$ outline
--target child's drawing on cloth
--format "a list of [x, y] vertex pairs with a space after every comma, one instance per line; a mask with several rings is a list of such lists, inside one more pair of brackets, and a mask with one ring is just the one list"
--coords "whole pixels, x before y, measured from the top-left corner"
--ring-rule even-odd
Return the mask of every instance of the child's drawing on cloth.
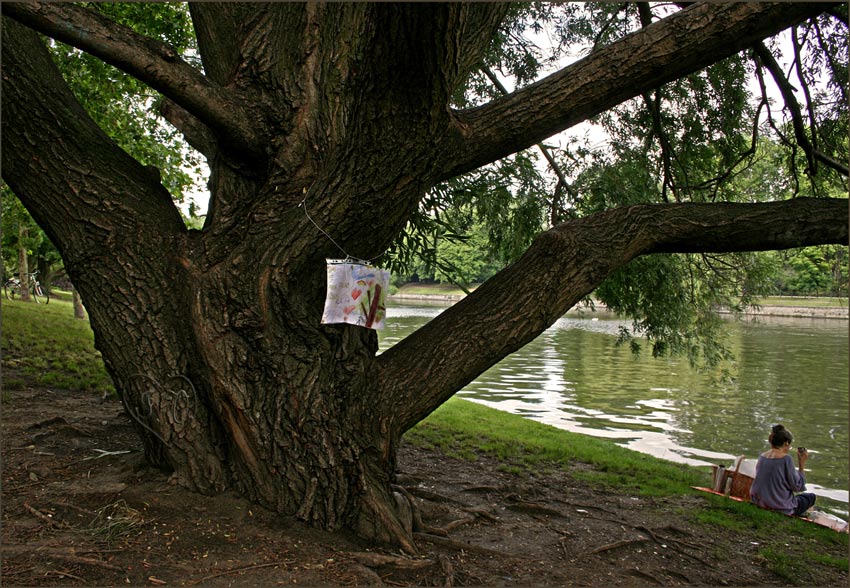
[[361, 263], [353, 263], [347, 260], [339, 260], [327, 259], [327, 294], [321, 324], [346, 323], [377, 329], [383, 329], [386, 313], [386, 296], [390, 275], [388, 271], [377, 268]]

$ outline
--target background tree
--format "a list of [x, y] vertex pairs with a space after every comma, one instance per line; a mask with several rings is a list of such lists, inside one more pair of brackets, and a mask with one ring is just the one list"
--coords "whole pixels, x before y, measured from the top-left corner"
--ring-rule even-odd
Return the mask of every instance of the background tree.
[[[44, 240], [43, 232], [35, 223], [25, 208], [5, 184], [0, 187], [0, 209], [3, 213], [1, 230], [2, 240], [3, 278], [4, 282], [14, 276], [23, 284], [28, 284], [28, 274], [31, 270], [30, 257]], [[20, 294], [22, 300], [27, 301], [31, 299], [28, 288], [22, 287]], [[37, 264], [33, 263], [33, 270]]]
[[[582, 209], [536, 238], [521, 256], [462, 301], [380, 356], [374, 331], [352, 325], [320, 325], [326, 284], [324, 259], [345, 254], [375, 260], [389, 250], [432, 187], [533, 146], [553, 134], [731, 56], [780, 31], [832, 8], [816, 4], [696, 4], [625, 35], [630, 18], [598, 35], [598, 47], [583, 60], [509, 94], [466, 109], [450, 107], [468, 78], [518, 25], [506, 17], [529, 9], [489, 3], [199, 3], [190, 5], [202, 70], [161, 39], [144, 35], [80, 4], [4, 3], [3, 8], [2, 175], [58, 249], [88, 309], [96, 343], [153, 464], [173, 471], [173, 481], [207, 494], [233, 489], [264, 505], [325, 529], [349, 528], [368, 538], [394, 542], [413, 552], [408, 503], [392, 486], [397, 447], [402, 434], [496, 361], [529, 342], [611, 274], [647, 254], [741, 252], [847, 242], [847, 201], [825, 198], [759, 203], [690, 200], [685, 190], [677, 201]], [[164, 96], [162, 112], [210, 162], [210, 204], [203, 230], [188, 230], [161, 175], [127, 153], [83, 110], [35, 30], [120, 68]]]

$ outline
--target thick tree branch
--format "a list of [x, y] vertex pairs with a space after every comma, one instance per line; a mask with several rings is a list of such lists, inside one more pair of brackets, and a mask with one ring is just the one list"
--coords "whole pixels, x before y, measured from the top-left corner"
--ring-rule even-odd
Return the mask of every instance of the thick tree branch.
[[798, 199], [766, 204], [698, 203], [643, 205], [620, 208], [566, 222], [540, 235], [520, 259], [379, 357], [380, 384], [389, 403], [386, 413], [397, 415], [396, 425], [402, 433], [431, 412], [454, 393], [504, 357], [527, 344], [595, 288], [613, 271], [639, 256], [652, 253], [721, 252], [768, 250], [823, 244], [848, 244], [848, 199]]
[[494, 161], [532, 145], [644, 92], [698, 70], [747, 48], [758, 41], [826, 10], [831, 4], [801, 3], [719, 3], [702, 2], [654, 23], [531, 85], [476, 109], [456, 113], [456, 134], [451, 145], [447, 146], [442, 178], [450, 178]]
[[[550, 165], [551, 168], [559, 180], [559, 184], [566, 187], [568, 184], [566, 177], [548, 148], [542, 143], [537, 143], [537, 147]], [[481, 70], [485, 75], [489, 79], [502, 95], [507, 95], [510, 93], [492, 71], [485, 66]]]
[[255, 117], [233, 91], [228, 91], [211, 82], [199, 71], [181, 59], [173, 49], [166, 44], [139, 34], [93, 11], [73, 3], [31, 2], [3, 4], [3, 13], [34, 30], [89, 53], [133, 76], [174, 101], [208, 126], [235, 151], [251, 156], [261, 155], [261, 142], [256, 130]]
[[[3, 134], [2, 165], [3, 178], [26, 205], [38, 223], [60, 249], [70, 252], [66, 260], [73, 259], [85, 249], [84, 243], [105, 253], [113, 237], [123, 238], [138, 233], [139, 224], [144, 224], [163, 235], [174, 235], [186, 229], [170, 196], [154, 174], [118, 147], [91, 119], [76, 100], [35, 32], [3, 16], [2, 53], [3, 57], [2, 116], [4, 129], [18, 129]], [[113, 233], [104, 228], [110, 226], [121, 227]]]

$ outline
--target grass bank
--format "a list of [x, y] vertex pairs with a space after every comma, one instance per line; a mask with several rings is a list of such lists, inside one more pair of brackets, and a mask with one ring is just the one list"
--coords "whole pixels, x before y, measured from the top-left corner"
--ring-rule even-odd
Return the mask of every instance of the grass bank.
[[[758, 304], [762, 306], [775, 306], [821, 308], [847, 308], [849, 299], [845, 297], [814, 297], [792, 296], [772, 296], [759, 299]], [[462, 296], [466, 294], [459, 288], [451, 284], [435, 284], [409, 283], [401, 286], [395, 294], [399, 295], [420, 296]], [[470, 290], [474, 290], [479, 284], [470, 285]]]
[[[421, 446], [439, 449], [449, 455], [472, 461], [480, 454], [486, 454], [501, 460], [500, 470], [525, 478], [555, 468], [567, 470], [572, 477], [594, 488], [627, 496], [672, 497], [687, 495], [698, 496], [700, 506], [688, 510], [687, 515], [697, 524], [711, 528], [713, 533], [745, 533], [762, 546], [759, 551], [766, 564], [792, 584], [805, 577], [809, 566], [829, 566], [848, 571], [848, 559], [826, 556], [823, 548], [828, 545], [841, 545], [847, 550], [848, 536], [798, 519], [758, 508], [752, 505], [697, 491], [692, 486], [709, 486], [709, 469], [678, 464], [629, 450], [607, 440], [573, 433], [454, 397], [408, 432], [405, 440]], [[806, 545], [802, 553], [789, 553], [784, 537], [801, 537]]]
[[848, 298], [832, 297], [808, 297], [786, 296], [773, 296], [764, 298], [759, 300], [759, 305], [768, 306], [802, 307], [811, 308], [848, 308]]

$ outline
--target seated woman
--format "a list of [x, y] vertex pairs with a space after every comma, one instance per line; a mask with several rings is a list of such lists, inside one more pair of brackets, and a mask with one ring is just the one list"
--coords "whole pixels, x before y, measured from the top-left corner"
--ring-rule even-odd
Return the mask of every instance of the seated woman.
[[755, 477], [750, 490], [751, 501], [761, 507], [782, 512], [790, 515], [801, 516], [815, 504], [815, 494], [803, 492], [805, 488], [804, 465], [808, 458], [808, 451], [804, 447], [797, 448], [798, 467], [796, 471], [789, 452], [793, 436], [782, 424], [774, 426], [768, 440], [772, 448], [760, 455], [756, 467]]

